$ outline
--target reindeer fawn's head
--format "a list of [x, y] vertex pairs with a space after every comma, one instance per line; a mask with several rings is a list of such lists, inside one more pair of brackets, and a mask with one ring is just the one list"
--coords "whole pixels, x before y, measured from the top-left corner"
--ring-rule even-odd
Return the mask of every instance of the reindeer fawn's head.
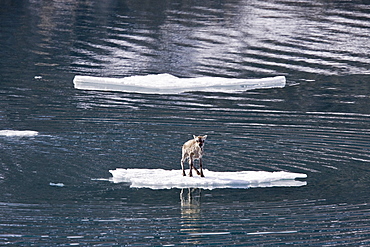
[[193, 137], [195, 141], [199, 146], [201, 148], [202, 148], [207, 137], [207, 135], [201, 136], [197, 136], [193, 135]]

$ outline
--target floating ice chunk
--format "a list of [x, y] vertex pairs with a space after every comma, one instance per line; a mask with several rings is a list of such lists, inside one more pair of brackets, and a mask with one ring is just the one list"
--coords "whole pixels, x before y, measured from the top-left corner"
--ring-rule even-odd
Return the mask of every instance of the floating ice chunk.
[[205, 176], [204, 178], [198, 176], [190, 177], [184, 177], [181, 170], [146, 169], [126, 169], [118, 168], [114, 170], [109, 171], [113, 176], [111, 180], [115, 183], [125, 182], [130, 184], [130, 187], [139, 188], [164, 189], [177, 188], [200, 188], [204, 189], [227, 188], [241, 188], [264, 187], [293, 187], [306, 185], [306, 181], [296, 181], [295, 178], [307, 178], [306, 174], [286, 172], [282, 171], [277, 172], [255, 171], [223, 172], [215, 172], [207, 170], [204, 170]]
[[175, 94], [184, 92], [195, 91], [220, 92], [234, 92], [254, 89], [271, 88], [280, 88], [285, 87], [286, 81], [285, 76], [280, 76], [257, 79], [240, 79], [234, 78], [212, 77], [181, 78], [165, 73], [166, 74], [161, 74], [141, 76], [133, 76], [121, 78], [96, 77], [88, 76], [83, 76], [75, 75], [73, 82], [75, 88], [79, 89], [88, 90], [119, 91], [139, 93], [164, 94]]
[[9, 136], [7, 137], [16, 136], [22, 137], [25, 136], [34, 136], [38, 135], [38, 133], [37, 131], [25, 130], [22, 131], [18, 130], [0, 130], [0, 136]]
[[63, 187], [66, 186], [62, 183], [54, 183], [50, 182], [49, 185], [52, 186], [59, 187]]

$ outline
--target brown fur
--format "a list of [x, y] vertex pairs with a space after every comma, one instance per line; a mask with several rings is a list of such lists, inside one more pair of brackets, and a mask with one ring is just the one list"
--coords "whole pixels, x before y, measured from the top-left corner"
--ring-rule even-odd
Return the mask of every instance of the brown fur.
[[[204, 177], [202, 166], [202, 159], [205, 139], [207, 138], [207, 135], [203, 136], [197, 136], [193, 135], [194, 138], [188, 141], [183, 145], [182, 150], [182, 154], [181, 165], [183, 173], [183, 176], [186, 176], [184, 168], [184, 163], [186, 159], [188, 159], [190, 168], [189, 176], [192, 177], [192, 170], [194, 169], [199, 176]], [[194, 167], [194, 162], [195, 158], [199, 160], [199, 165], [200, 171]]]

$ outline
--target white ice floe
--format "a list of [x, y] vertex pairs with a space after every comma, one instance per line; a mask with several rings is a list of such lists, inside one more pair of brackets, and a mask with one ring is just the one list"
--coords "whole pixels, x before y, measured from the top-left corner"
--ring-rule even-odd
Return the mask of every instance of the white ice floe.
[[21, 137], [25, 136], [26, 137], [39, 135], [37, 131], [25, 130], [0, 130], [0, 136], [6, 136], [10, 137], [15, 136]]
[[52, 186], [59, 187], [63, 187], [66, 186], [62, 183], [54, 183], [50, 182], [49, 185]]
[[280, 88], [285, 87], [286, 81], [285, 76], [280, 76], [257, 79], [240, 79], [234, 78], [212, 77], [180, 78], [166, 73], [164, 74], [160, 74], [141, 76], [133, 76], [121, 78], [96, 77], [90, 76], [85, 76], [75, 75], [73, 82], [75, 88], [79, 89], [88, 90], [119, 91], [139, 93], [162, 94], [174, 94], [193, 91], [222, 92], [231, 92], [244, 91], [253, 89], [272, 88]]
[[146, 169], [130, 169], [116, 168], [118, 169], [108, 171], [114, 176], [110, 179], [115, 183], [126, 183], [130, 184], [130, 187], [137, 188], [165, 189], [178, 188], [200, 188], [205, 189], [228, 188], [242, 188], [265, 187], [294, 187], [307, 185], [305, 181], [297, 181], [296, 178], [307, 178], [306, 174], [286, 172], [282, 171], [275, 172], [257, 171], [222, 172], [215, 172], [207, 170], [204, 170], [205, 177], [201, 177], [196, 175], [194, 177], [182, 176], [182, 170]]

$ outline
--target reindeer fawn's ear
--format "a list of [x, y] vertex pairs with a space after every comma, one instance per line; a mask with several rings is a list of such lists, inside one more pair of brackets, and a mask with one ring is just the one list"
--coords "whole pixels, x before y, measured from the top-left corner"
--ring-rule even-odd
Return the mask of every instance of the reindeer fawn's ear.
[[204, 141], [207, 137], [207, 135], [204, 135], [203, 137]]
[[196, 139], [198, 137], [194, 135], [193, 134], [193, 138]]

